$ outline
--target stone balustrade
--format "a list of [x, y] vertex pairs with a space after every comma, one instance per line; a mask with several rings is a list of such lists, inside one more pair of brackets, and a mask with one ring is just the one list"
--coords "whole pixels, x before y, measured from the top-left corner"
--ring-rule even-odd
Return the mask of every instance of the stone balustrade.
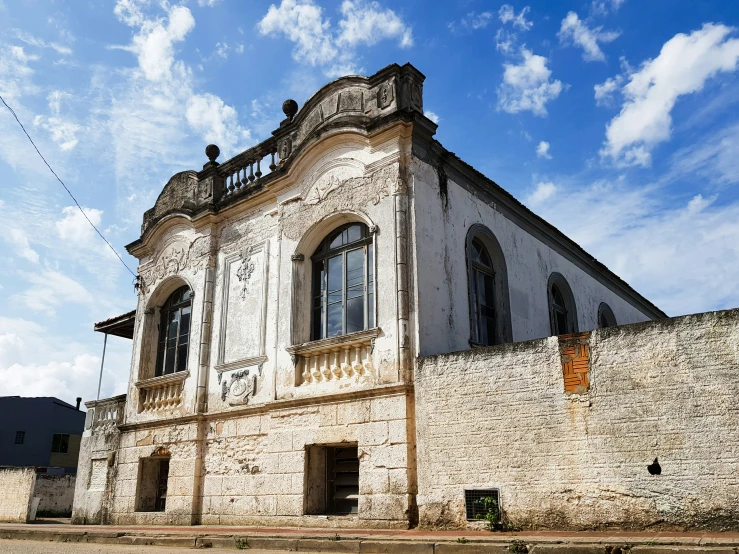
[[126, 394], [98, 401], [94, 407], [94, 426], [113, 425], [119, 424], [122, 420], [125, 408]]
[[[258, 186], [262, 177], [274, 171], [277, 167], [275, 156], [277, 152], [276, 146], [273, 141], [266, 141], [256, 147], [249, 149], [221, 165], [219, 172], [224, 180], [222, 198], [229, 197], [241, 194]], [[270, 156], [269, 165], [265, 167], [267, 156]]]
[[137, 382], [136, 385], [140, 393], [138, 411], [149, 413], [171, 410], [180, 406], [182, 402], [182, 392], [184, 381], [189, 376], [189, 371], [185, 371], [157, 377]]
[[360, 332], [342, 336], [319, 340], [287, 348], [293, 358], [295, 366], [296, 385], [301, 386], [349, 379], [365, 382], [373, 382], [377, 379], [372, 357], [375, 339], [380, 331], [376, 328]]

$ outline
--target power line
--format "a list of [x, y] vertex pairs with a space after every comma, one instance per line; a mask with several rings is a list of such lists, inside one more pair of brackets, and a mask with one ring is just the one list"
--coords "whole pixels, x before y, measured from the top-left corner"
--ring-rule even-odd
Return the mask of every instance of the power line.
[[72, 193], [53, 169], [44, 157], [30, 136], [14, 111], [0, 95], [0, 99], [13, 116], [42, 160], [70, 196], [82, 214], [96, 232], [109, 247], [124, 266], [134, 277], [138, 279], [138, 277], [128, 266], [115, 249], [92, 222], [86, 214]]

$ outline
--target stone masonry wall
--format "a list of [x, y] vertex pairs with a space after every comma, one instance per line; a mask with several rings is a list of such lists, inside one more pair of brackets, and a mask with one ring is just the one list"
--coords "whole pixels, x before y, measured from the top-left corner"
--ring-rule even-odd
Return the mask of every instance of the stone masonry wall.
[[[499, 488], [504, 517], [518, 525], [537, 528], [664, 527], [739, 529], [739, 396], [739, 310], [694, 315], [595, 331], [590, 334], [590, 390], [582, 395], [570, 395], [565, 392], [557, 337], [418, 359], [416, 378], [417, 426], [420, 525], [465, 528], [464, 495], [465, 488]], [[651, 475], [646, 467], [658, 457], [662, 475]]]
[[0, 467], [0, 493], [3, 499], [0, 503], [0, 522], [10, 522], [27, 523], [31, 501], [36, 480], [35, 467]]
[[71, 516], [75, 489], [76, 476], [68, 474], [63, 475], [45, 474], [38, 474], [33, 495], [40, 498], [40, 502], [37, 510], [37, 514], [42, 516], [67, 517]]
[[[407, 527], [412, 508], [410, 492], [415, 492], [414, 473], [410, 459], [414, 452], [407, 442], [409, 419], [408, 397], [396, 395], [329, 403], [322, 402], [300, 407], [276, 410], [256, 415], [211, 422], [208, 429], [205, 452], [202, 523], [226, 525], [275, 525], [337, 527]], [[304, 502], [306, 495], [306, 447], [313, 445], [339, 445], [343, 443], [357, 443], [360, 462], [360, 495], [358, 516], [305, 516]]]

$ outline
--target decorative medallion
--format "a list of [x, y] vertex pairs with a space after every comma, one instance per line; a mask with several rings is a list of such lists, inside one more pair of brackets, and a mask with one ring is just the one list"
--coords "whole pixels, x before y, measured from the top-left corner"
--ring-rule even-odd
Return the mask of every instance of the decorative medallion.
[[224, 379], [222, 382], [221, 396], [223, 401], [227, 401], [229, 405], [234, 406], [248, 404], [249, 398], [255, 394], [256, 390], [256, 382], [257, 378], [256, 374], [250, 375], [248, 370], [243, 370], [232, 373], [229, 379]]
[[288, 159], [291, 154], [292, 150], [292, 141], [289, 137], [284, 139], [280, 147], [279, 152], [280, 161], [281, 163]]
[[377, 102], [378, 108], [383, 109], [390, 105], [393, 99], [393, 89], [392, 84], [389, 83], [382, 85], [378, 91]]

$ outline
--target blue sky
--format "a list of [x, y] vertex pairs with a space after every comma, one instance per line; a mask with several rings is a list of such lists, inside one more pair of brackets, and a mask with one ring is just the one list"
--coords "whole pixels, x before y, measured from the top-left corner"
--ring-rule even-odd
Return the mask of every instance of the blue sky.
[[[327, 81], [347, 73], [371, 74], [388, 64], [411, 62], [427, 76], [424, 93], [427, 115], [439, 123], [437, 139], [558, 227], [671, 315], [739, 306], [739, 25], [739, 2], [681, 1], [486, 2], [481, 0], [385, 2], [309, 0], [253, 1], [220, 0], [68, 2], [0, 0], [0, 93], [16, 111], [43, 153], [132, 269], [137, 265], [122, 247], [138, 237], [142, 217], [172, 173], [203, 166], [205, 144], [217, 142], [225, 158], [269, 136], [282, 117], [281, 102], [290, 96], [301, 104]], [[69, 401], [94, 398], [103, 337], [92, 332], [92, 323], [135, 308], [132, 277], [90, 228], [35, 153], [5, 108], [0, 111], [0, 208], [5, 218], [0, 230], [0, 394], [54, 395]], [[102, 396], [124, 392], [129, 370], [130, 342], [110, 338]]]

